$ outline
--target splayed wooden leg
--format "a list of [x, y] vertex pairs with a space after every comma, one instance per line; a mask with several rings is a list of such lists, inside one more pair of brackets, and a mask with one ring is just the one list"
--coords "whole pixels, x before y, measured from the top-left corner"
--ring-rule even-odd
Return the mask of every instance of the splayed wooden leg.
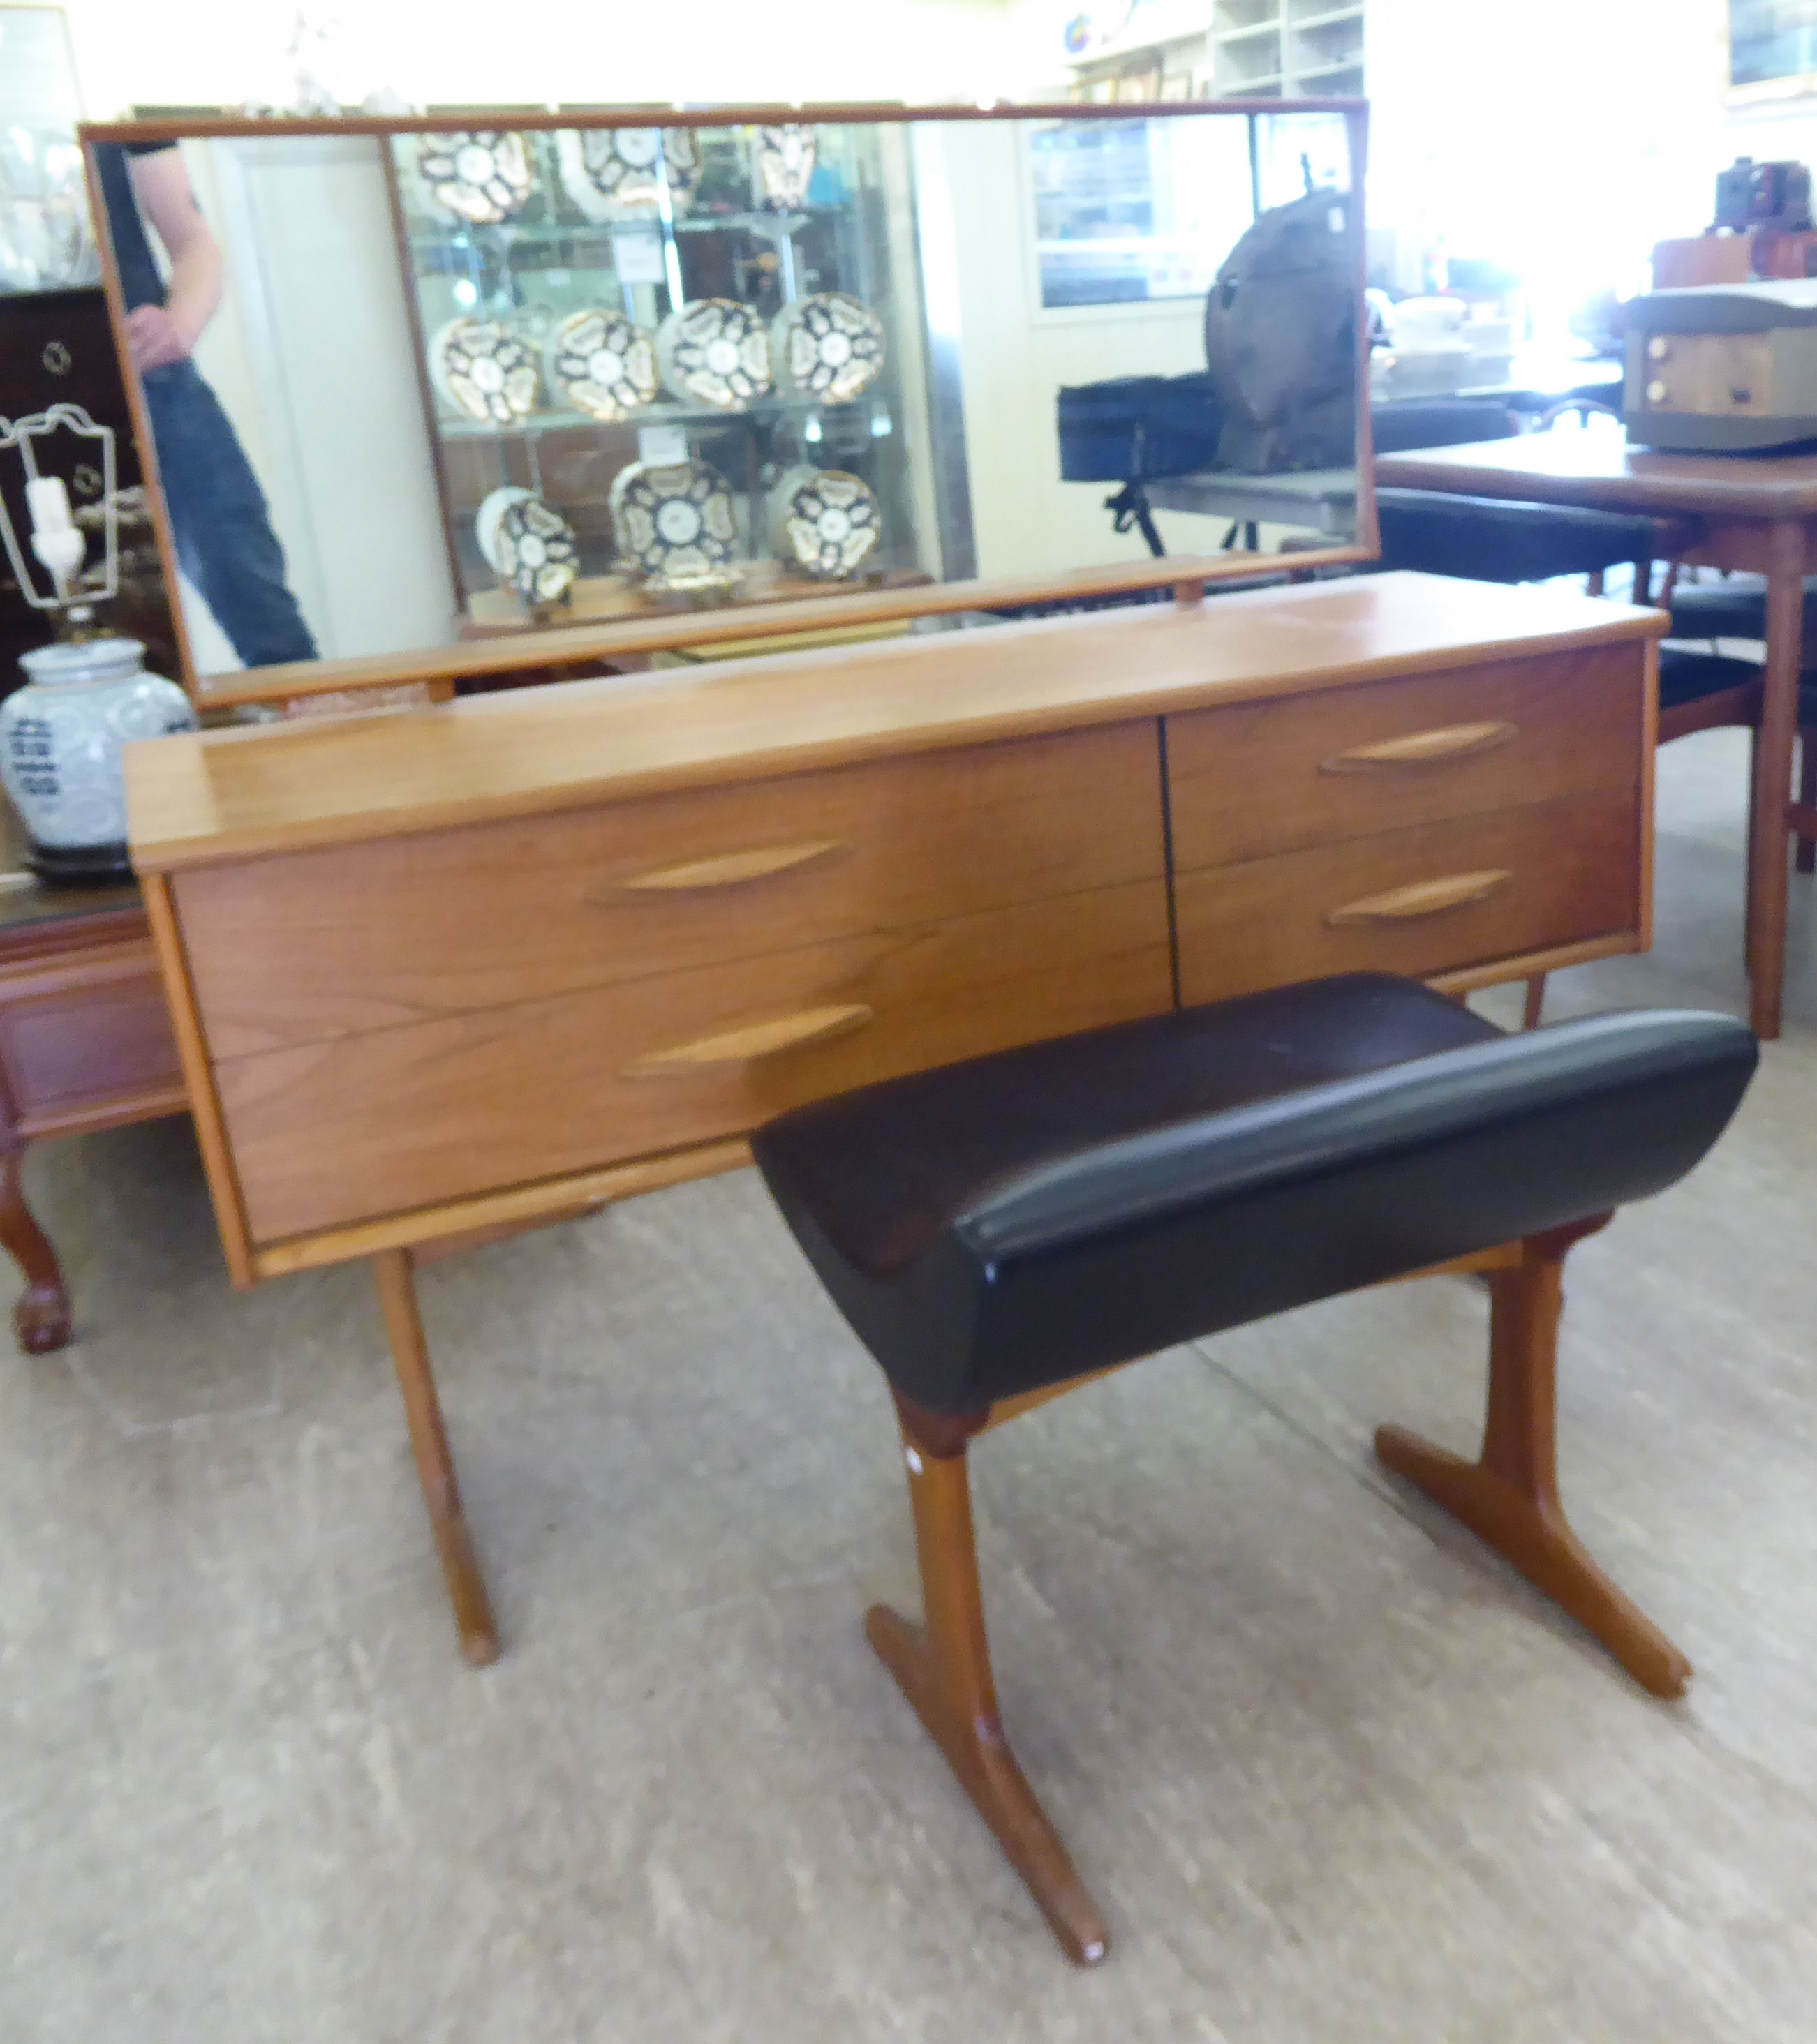
[[903, 1436], [926, 1614], [925, 1625], [915, 1626], [886, 1606], [875, 1606], [866, 1614], [865, 1634], [1030, 1892], [1068, 1956], [1082, 1965], [1096, 1964], [1108, 1953], [1109, 1938], [1101, 1917], [1017, 1763], [1000, 1723], [983, 1619], [963, 1435], [949, 1452], [936, 1453], [922, 1439], [905, 1411]]
[[1531, 1030], [1538, 1027], [1541, 1022], [1547, 982], [1547, 974], [1541, 974], [1530, 977], [1526, 982], [1523, 1018], [1523, 1029]]
[[1481, 1454], [1474, 1463], [1440, 1450], [1403, 1428], [1384, 1425], [1375, 1436], [1378, 1458], [1456, 1517], [1599, 1639], [1641, 1686], [1661, 1698], [1681, 1695], [1692, 1672], [1688, 1660], [1602, 1572], [1569, 1526], [1557, 1494], [1555, 1451], [1556, 1356], [1563, 1258], [1573, 1242], [1607, 1223], [1607, 1215], [1588, 1224], [1527, 1239], [1519, 1265], [1489, 1274], [1492, 1297], [1488, 1403]]
[[498, 1658], [499, 1642], [490, 1603], [462, 1510], [458, 1486], [418, 1310], [410, 1253], [402, 1249], [380, 1252], [372, 1261], [420, 1479], [452, 1607], [464, 1656], [474, 1666], [484, 1666]]

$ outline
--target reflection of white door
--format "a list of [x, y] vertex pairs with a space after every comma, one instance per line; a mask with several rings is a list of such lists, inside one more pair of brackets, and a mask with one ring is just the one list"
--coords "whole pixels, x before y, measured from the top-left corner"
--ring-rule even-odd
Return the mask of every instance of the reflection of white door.
[[375, 137], [276, 136], [185, 147], [208, 159], [193, 171], [224, 251], [227, 298], [196, 357], [228, 410], [264, 487], [294, 589], [325, 658], [380, 654], [448, 641], [455, 608], [431, 455], [423, 421], [396, 244]]
[[[1122, 375], [1183, 373], [1205, 368], [1203, 300], [1198, 298], [1044, 310], [1040, 302], [1029, 152], [1021, 123], [949, 123], [940, 132], [953, 204], [965, 434], [979, 576], [1039, 574], [1148, 557], [1139, 532], [1116, 536], [1102, 505], [1114, 485], [1061, 482], [1056, 407], [1060, 388]], [[1209, 543], [1205, 521], [1163, 517], [1158, 521], [1170, 551], [1203, 551]]]

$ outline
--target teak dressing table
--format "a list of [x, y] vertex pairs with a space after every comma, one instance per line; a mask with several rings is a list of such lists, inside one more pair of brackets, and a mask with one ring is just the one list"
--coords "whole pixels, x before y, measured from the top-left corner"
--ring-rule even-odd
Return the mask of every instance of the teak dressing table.
[[1646, 945], [1650, 924], [1654, 647], [1665, 616], [1562, 593], [1392, 574], [702, 667], [679, 678], [576, 683], [350, 720], [171, 737], [128, 750], [131, 830], [229, 1267], [238, 1285], [359, 1256], [372, 1258], [436, 1537], [468, 1658], [491, 1658], [497, 1635], [464, 1524], [414, 1298], [412, 1260], [443, 1247], [745, 1162], [747, 1133], [779, 1109], [878, 1078], [1161, 1009], [1356, 966], [1414, 974], [1453, 992]]

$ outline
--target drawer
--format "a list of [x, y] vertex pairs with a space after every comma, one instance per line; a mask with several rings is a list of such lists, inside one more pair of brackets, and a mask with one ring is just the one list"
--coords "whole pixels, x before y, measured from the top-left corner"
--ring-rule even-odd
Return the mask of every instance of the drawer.
[[66, 973], [67, 986], [0, 1005], [0, 1059], [20, 1132], [28, 1136], [60, 1134], [95, 1122], [134, 1119], [148, 1106], [155, 1112], [173, 1112], [172, 1096], [181, 1097], [183, 1078], [162, 986], [148, 948], [141, 970], [113, 972], [106, 960], [85, 978], [79, 965]]
[[749, 1130], [783, 1108], [869, 1081], [1041, 1038], [1164, 1010], [1172, 1005], [1166, 895], [1160, 878], [932, 926], [892, 932], [229, 1060], [216, 1066], [217, 1082], [253, 1236], [262, 1242]]
[[1480, 666], [1168, 718], [1166, 724], [1170, 810], [1176, 867], [1186, 870], [1638, 782], [1643, 755], [1646, 649], [1630, 644]]
[[971, 916], [1024, 902], [1161, 876], [1164, 863], [1157, 733], [1153, 722], [918, 755], [863, 766], [618, 804], [584, 812], [364, 843], [180, 874], [174, 884], [190, 962], [214, 1057], [232, 1057], [892, 929]]
[[1638, 790], [1580, 797], [1462, 821], [1435, 824], [1180, 876], [1176, 886], [1181, 998], [1188, 1005], [1351, 970], [1380, 970], [1420, 977], [1639, 928], [1640, 807]]

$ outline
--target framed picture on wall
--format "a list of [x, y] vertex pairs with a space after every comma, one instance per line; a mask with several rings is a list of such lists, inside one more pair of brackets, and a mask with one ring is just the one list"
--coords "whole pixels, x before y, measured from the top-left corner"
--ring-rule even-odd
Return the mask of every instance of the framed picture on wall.
[[1727, 98], [1736, 103], [1817, 93], [1817, 0], [1727, 0]]

